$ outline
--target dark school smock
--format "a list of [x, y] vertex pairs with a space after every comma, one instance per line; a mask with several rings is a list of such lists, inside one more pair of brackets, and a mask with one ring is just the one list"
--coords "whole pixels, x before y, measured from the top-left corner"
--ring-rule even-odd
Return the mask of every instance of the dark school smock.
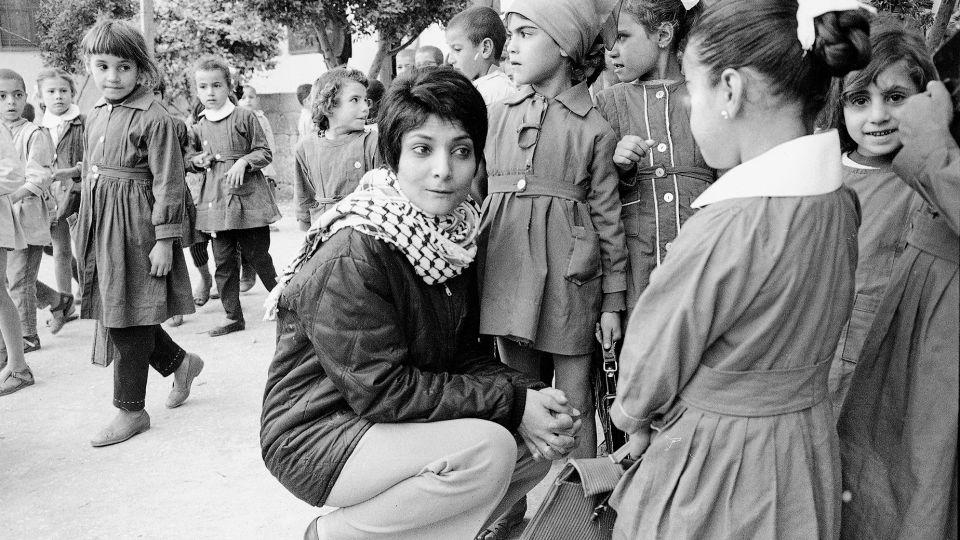
[[904, 251], [896, 261], [891, 280], [865, 342], [838, 424], [843, 462], [843, 485], [850, 498], [843, 506], [843, 538], [957, 538], [958, 365], [960, 361], [960, 297], [958, 273], [960, 266], [960, 149], [952, 139], [931, 137], [901, 150], [894, 161], [894, 171], [924, 202], [912, 216]]
[[621, 213], [629, 258], [627, 277], [627, 310], [631, 310], [649, 282], [652, 271], [661, 264], [668, 253], [682, 225], [694, 212], [691, 204], [716, 178], [715, 172], [706, 164], [692, 135], [690, 128], [688, 97], [685, 81], [651, 81], [639, 83], [621, 83], [597, 93], [597, 108], [610, 123], [619, 140], [630, 134], [656, 142], [636, 166], [628, 171], [618, 171], [620, 179], [619, 190], [622, 206]]
[[[197, 229], [208, 232], [265, 227], [281, 218], [273, 192], [261, 169], [271, 163], [272, 156], [265, 133], [253, 112], [241, 107], [236, 107], [228, 101], [226, 105], [217, 111], [204, 110], [202, 118], [194, 125], [197, 149], [208, 153], [214, 159], [206, 170], [197, 205]], [[242, 186], [232, 187], [224, 178], [226, 173], [241, 157], [248, 163]]]
[[855, 193], [841, 185], [839, 139], [835, 130], [788, 141], [728, 171], [696, 200], [693, 207], [702, 207], [681, 229], [670, 255], [656, 271], [630, 317], [621, 358], [618, 396], [610, 411], [616, 425], [629, 434], [652, 428], [651, 441], [641, 460], [626, 472], [610, 500], [618, 515], [614, 537], [619, 539], [746, 538], [835, 538], [839, 532], [840, 480], [838, 445], [827, 381], [835, 346], [853, 303], [858, 211]]
[[[174, 315], [194, 313], [194, 306], [185, 259], [178, 244], [181, 237], [186, 191], [183, 155], [177, 135], [176, 121], [154, 97], [150, 89], [138, 87], [120, 103], [112, 104], [103, 99], [98, 101], [87, 118], [82, 172], [81, 203], [75, 241], [83, 298], [81, 318], [100, 319], [105, 327], [114, 328], [159, 324]], [[151, 277], [149, 254], [159, 239], [174, 239], [172, 269], [165, 277]]]
[[368, 171], [379, 167], [382, 163], [378, 150], [378, 135], [375, 127], [369, 127], [364, 130], [345, 135], [336, 140], [329, 140], [321, 133], [307, 133], [297, 146], [295, 157], [295, 176], [294, 187], [297, 205], [297, 220], [306, 223], [316, 222], [317, 218], [335, 203], [356, 189], [363, 175]]
[[890, 279], [896, 257], [903, 251], [911, 209], [919, 203], [919, 198], [893, 171], [890, 161], [870, 166], [858, 164], [845, 154], [842, 160], [844, 184], [857, 194], [861, 209], [862, 219], [858, 234], [858, 258], [855, 299], [849, 321], [842, 331], [835, 355], [829, 383], [834, 412], [838, 417], [866, 336], [871, 326]]
[[489, 109], [489, 128], [485, 151], [488, 196], [484, 200], [478, 266], [481, 277], [481, 333], [509, 338], [546, 352], [569, 355], [589, 354], [595, 346], [594, 328], [601, 312], [616, 312], [624, 309], [626, 255], [617, 189], [618, 178], [611, 158], [617, 142], [613, 131], [595, 108], [585, 85], [580, 84], [551, 99], [540, 95], [527, 85], [516, 96], [493, 104]]
[[[57, 136], [54, 143], [55, 148], [54, 165], [56, 169], [67, 169], [75, 167], [82, 160], [83, 154], [84, 128], [85, 116], [81, 114], [59, 126]], [[74, 178], [60, 180], [54, 179], [50, 189], [51, 197], [51, 213], [53, 221], [68, 201], [70, 193], [79, 193], [81, 189], [79, 172]], [[53, 139], [52, 129], [45, 128], [51, 136]]]

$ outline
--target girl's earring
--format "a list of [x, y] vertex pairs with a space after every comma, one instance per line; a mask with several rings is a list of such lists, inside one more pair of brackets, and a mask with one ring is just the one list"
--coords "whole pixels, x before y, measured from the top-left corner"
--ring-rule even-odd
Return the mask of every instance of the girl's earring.
[[721, 110], [721, 116], [724, 120], [728, 120], [730, 119], [730, 115], [728, 111], [727, 110], [723, 110], [722, 112]]

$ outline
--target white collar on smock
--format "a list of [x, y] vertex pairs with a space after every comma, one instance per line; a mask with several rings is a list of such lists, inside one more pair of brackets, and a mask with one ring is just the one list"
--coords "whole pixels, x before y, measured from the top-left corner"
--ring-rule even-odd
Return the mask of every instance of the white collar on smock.
[[215, 122], [219, 121], [230, 115], [237, 107], [228, 99], [223, 106], [216, 110], [206, 109], [200, 113], [210, 121]]
[[750, 160], [731, 169], [708, 188], [693, 202], [692, 207], [698, 208], [729, 199], [756, 197], [800, 197], [827, 194], [842, 186], [840, 144], [837, 130], [830, 130], [822, 133], [800, 137], [781, 144]]

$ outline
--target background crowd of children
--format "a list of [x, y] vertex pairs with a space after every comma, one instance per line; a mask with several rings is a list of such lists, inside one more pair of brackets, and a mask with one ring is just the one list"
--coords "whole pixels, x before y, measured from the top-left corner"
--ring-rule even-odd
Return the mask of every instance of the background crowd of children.
[[[564, 1], [554, 17], [549, 0], [518, 0], [505, 20], [491, 8], [469, 7], [445, 26], [450, 56], [429, 45], [397, 54], [397, 74], [448, 64], [475, 83], [490, 112], [484, 174], [477, 178], [474, 198], [482, 202], [480, 332], [493, 337], [502, 362], [556, 385], [584, 416], [576, 457], [596, 455], [593, 376], [597, 353], [624, 340], [620, 394], [612, 415], [642, 451], [653, 429], [687, 430], [685, 448], [719, 437], [752, 453], [750, 428], [729, 410], [685, 422], [675, 403], [704, 408], [683, 385], [710, 386], [691, 371], [713, 357], [712, 369], [736, 371], [817, 368], [831, 400], [807, 408], [801, 431], [821, 434], [839, 429], [839, 443], [785, 440], [775, 443], [784, 468], [800, 455], [842, 454], [843, 486], [853, 497], [842, 511], [843, 532], [851, 537], [911, 529], [919, 537], [956, 536], [957, 310], [960, 175], [956, 145], [944, 131], [930, 135], [904, 119], [903, 106], [939, 77], [921, 37], [900, 28], [870, 26], [862, 9], [828, 13], [817, 20], [818, 41], [791, 65], [795, 44], [777, 46], [776, 24], [795, 20], [796, 2], [757, 7], [752, 14], [721, 0], [708, 11], [696, 2], [625, 0], [615, 30], [604, 25], [591, 2]], [[195, 67], [197, 107], [185, 124], [153, 95], [161, 77], [139, 33], [123, 22], [103, 21], [82, 41], [88, 68], [103, 97], [85, 116], [73, 102], [77, 91], [69, 73], [44, 70], [35, 84], [44, 115], [35, 123], [23, 117], [29, 85], [10, 69], [0, 69], [0, 395], [17, 392], [35, 381], [23, 355], [38, 349], [37, 311], [48, 308], [51, 334], [77, 316], [98, 319], [114, 357], [116, 418], [91, 440], [95, 447], [122, 442], [151, 426], [144, 406], [148, 368], [175, 379], [167, 407], [183, 404], [204, 361], [176, 345], [160, 324], [174, 323], [219, 294], [226, 317], [209, 335], [220, 336], [245, 329], [239, 294], [257, 276], [269, 291], [277, 284], [268, 226], [281, 217], [274, 195], [273, 134], [251, 86], [237, 87], [223, 59], [203, 57]], [[302, 109], [293, 175], [296, 218], [303, 231], [317, 226], [324, 212], [355, 189], [366, 172], [383, 166], [373, 122], [385, 86], [354, 69], [335, 68], [296, 90]], [[731, 196], [725, 174], [752, 158], [787, 177], [814, 146], [837, 162], [813, 164], [826, 177], [840, 170], [844, 187], [829, 205], [808, 206], [821, 192], [777, 191], [761, 186]], [[692, 125], [693, 72], [736, 64], [758, 76], [740, 81], [729, 70], [709, 72], [712, 83], [748, 88], [749, 97], [720, 110], [711, 126]], [[721, 462], [675, 465], [653, 457], [631, 473], [684, 490], [683, 475], [722, 479], [727, 457], [708, 456]], [[656, 505], [630, 526], [640, 534], [694, 534], [697, 529], [671, 521], [670, 502], [624, 490], [616, 504]], [[774, 156], [760, 135], [791, 118], [806, 128], [818, 117], [818, 135]], [[813, 536], [833, 536], [840, 518], [821, 515], [830, 505], [812, 494], [803, 527]], [[771, 422], [757, 438], [795, 427], [788, 415], [771, 421], [776, 402], [739, 415]], [[525, 513], [523, 500], [484, 534], [500, 539]], [[731, 524], [731, 516], [700, 509], [700, 533]], [[55, 286], [37, 280], [45, 246], [52, 246]], [[835, 489], [831, 470], [805, 476], [810, 492]], [[771, 206], [716, 210], [737, 197], [766, 197]], [[729, 137], [722, 151], [701, 149], [705, 133]], [[191, 290], [183, 249], [188, 249], [201, 277]], [[766, 504], [790, 504], [796, 494], [770, 493]], [[620, 83], [596, 83], [606, 67]], [[800, 240], [776, 236], [784, 230], [810, 236]], [[208, 271], [208, 245], [212, 245], [215, 271]], [[934, 82], [930, 99], [945, 99]], [[746, 472], [746, 486], [764, 483]], [[790, 364], [796, 353], [813, 362]], [[823, 61], [810, 68], [807, 52]]]

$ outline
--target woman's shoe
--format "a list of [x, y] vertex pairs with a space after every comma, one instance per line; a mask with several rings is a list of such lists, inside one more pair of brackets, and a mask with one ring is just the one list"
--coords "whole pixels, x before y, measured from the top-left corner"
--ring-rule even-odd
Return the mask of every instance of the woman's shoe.
[[180, 406], [186, 401], [190, 394], [192, 382], [200, 373], [203, 369], [204, 365], [203, 361], [196, 355], [191, 353], [187, 353], [180, 366], [174, 374], [173, 386], [166, 402], [166, 407], [172, 409]]
[[90, 442], [93, 447], [101, 447], [115, 444], [126, 441], [133, 437], [150, 429], [150, 419], [149, 415], [145, 410], [141, 410], [139, 415], [132, 417], [129, 415], [119, 415], [94, 438]]
[[304, 540], [319, 540], [319, 536], [317, 528], [317, 523], [320, 518], [318, 517], [310, 522], [304, 534]]
[[211, 337], [216, 337], [226, 335], [235, 332], [245, 330], [245, 323], [243, 319], [212, 329], [208, 332]]
[[[0, 381], [0, 396], [2, 396], [14, 393], [35, 383], [34, 377], [29, 367], [27, 367], [20, 371], [9, 371], [6, 377]], [[5, 367], [6, 362], [3, 363]]]

